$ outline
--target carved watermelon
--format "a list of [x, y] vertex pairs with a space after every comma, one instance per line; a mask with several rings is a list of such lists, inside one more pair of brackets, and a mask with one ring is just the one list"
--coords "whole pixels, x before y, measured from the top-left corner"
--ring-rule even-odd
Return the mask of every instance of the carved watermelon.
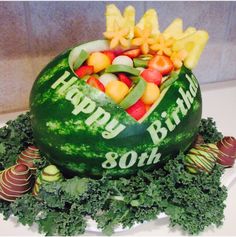
[[37, 145], [53, 164], [57, 165], [61, 170], [72, 175], [101, 177], [105, 172], [115, 177], [135, 174], [140, 169], [145, 170], [154, 169], [174, 156], [180, 151], [185, 151], [192, 143], [196, 135], [201, 117], [202, 107], [201, 94], [198, 82], [192, 72], [186, 68], [182, 68], [176, 81], [162, 91], [160, 98], [152, 107], [141, 121], [136, 121], [102, 92], [90, 86], [76, 76], [73, 71], [72, 66], [82, 49], [90, 52], [108, 50], [109, 46], [106, 40], [98, 40], [72, 48], [61, 54], [48, 64], [39, 75], [32, 88], [30, 99], [30, 110], [34, 135]]

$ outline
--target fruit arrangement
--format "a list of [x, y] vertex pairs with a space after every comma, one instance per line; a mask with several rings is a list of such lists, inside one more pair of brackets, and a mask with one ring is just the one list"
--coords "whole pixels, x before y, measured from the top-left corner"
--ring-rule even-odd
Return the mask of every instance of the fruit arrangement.
[[148, 10], [135, 25], [135, 9], [131, 6], [125, 8], [123, 16], [115, 5], [109, 4], [106, 11], [106, 25], [105, 40], [92, 41], [67, 50], [59, 55], [46, 66], [38, 76], [33, 86], [30, 97], [30, 112], [16, 119], [0, 130], [0, 206], [0, 210], [7, 218], [12, 214], [19, 217], [20, 223], [32, 225], [37, 222], [40, 231], [48, 235], [76, 235], [84, 233], [86, 226], [86, 219], [89, 215], [107, 235], [111, 235], [115, 227], [120, 223], [124, 228], [131, 227], [136, 223], [155, 219], [157, 215], [163, 212], [170, 216], [172, 226], [180, 225], [191, 234], [197, 234], [212, 223], [218, 226], [222, 223], [226, 189], [221, 186], [220, 179], [224, 169], [233, 166], [236, 158], [236, 139], [232, 137], [224, 137], [217, 130], [213, 121], [201, 119], [202, 105], [200, 86], [191, 70], [195, 67], [208, 40], [207, 32], [190, 27], [183, 31], [183, 21], [177, 17], [163, 32], [160, 32], [157, 12], [153, 9]]
[[135, 25], [135, 9], [130, 6], [126, 8], [123, 17], [114, 4], [107, 5], [106, 16], [107, 28], [104, 34], [106, 40], [99, 40], [86, 43], [65, 51], [49, 63], [40, 73], [33, 86], [30, 98], [30, 109], [34, 134], [37, 145], [42, 152], [46, 154], [49, 160], [67, 174], [80, 175], [90, 177], [102, 177], [105, 173], [115, 177], [136, 174], [139, 169], [148, 170], [157, 168], [180, 151], [186, 151], [195, 139], [201, 116], [202, 107], [200, 87], [196, 78], [191, 70], [197, 63], [208, 38], [207, 32], [197, 30], [191, 27], [183, 31], [182, 20], [177, 18], [161, 33], [158, 27], [158, 18], [155, 10], [151, 9], [146, 12], [139, 22]]
[[160, 97], [161, 87], [163, 90], [163, 83], [171, 80], [173, 73], [178, 71], [184, 65], [191, 69], [196, 65], [200, 55], [208, 39], [208, 34], [204, 31], [198, 31], [192, 27], [183, 32], [182, 20], [178, 18], [173, 21], [166, 29], [163, 33], [159, 33], [157, 14], [155, 10], [151, 9], [147, 11], [135, 27], [135, 9], [129, 5], [125, 10], [124, 18], [114, 4], [107, 6], [106, 16], [107, 20], [107, 31], [103, 34], [110, 42], [110, 50], [97, 51], [90, 53], [82, 49], [79, 54], [73, 65], [74, 72], [81, 80], [85, 80], [87, 84], [96, 88], [104, 93], [127, 112], [131, 116], [136, 120], [140, 120]]

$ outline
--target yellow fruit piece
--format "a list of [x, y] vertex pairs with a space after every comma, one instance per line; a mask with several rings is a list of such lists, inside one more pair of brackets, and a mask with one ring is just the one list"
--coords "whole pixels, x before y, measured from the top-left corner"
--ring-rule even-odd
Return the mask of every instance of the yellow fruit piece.
[[183, 34], [183, 22], [181, 18], [175, 18], [177, 19], [173, 20], [171, 24], [164, 30], [163, 34], [166, 39], [170, 38], [174, 38], [175, 39], [179, 37]]
[[190, 35], [196, 32], [197, 31], [196, 28], [192, 27], [188, 27], [182, 34], [175, 38], [177, 40], [181, 39]]
[[128, 39], [132, 39], [134, 37], [134, 33], [135, 19], [135, 8], [133, 6], [129, 6], [125, 8], [124, 13], [124, 17], [125, 21], [124, 26], [125, 26], [129, 28], [129, 33], [127, 37]]
[[152, 104], [157, 100], [160, 95], [160, 91], [157, 85], [153, 83], [147, 83], [144, 93], [141, 98], [142, 102], [147, 105], [151, 105]]
[[175, 67], [175, 69], [178, 69], [182, 67], [184, 59], [187, 57], [188, 53], [185, 49], [183, 49], [179, 51], [175, 51], [171, 54], [170, 58], [173, 63]]
[[173, 46], [173, 51], [179, 51], [183, 49], [185, 49], [188, 53], [188, 54], [184, 61], [184, 64], [187, 68], [192, 69], [196, 66], [199, 60], [201, 54], [207, 42], [209, 37], [207, 32], [205, 31], [198, 31], [188, 36], [176, 41]]
[[158, 16], [156, 11], [154, 10], [156, 9], [151, 9], [147, 10], [136, 26], [142, 30], [148, 27], [151, 27], [151, 36], [155, 37], [160, 33], [159, 28]]
[[128, 28], [129, 33], [128, 34], [127, 38], [129, 39], [133, 38], [134, 33], [135, 17], [135, 9], [133, 6], [129, 6], [125, 8], [123, 16], [122, 15], [119, 9], [113, 4], [109, 4], [108, 6], [107, 4], [105, 16], [106, 16], [106, 32], [114, 32], [115, 30], [115, 25], [118, 24], [119, 28], [124, 28], [124, 27]]
[[149, 50], [149, 46], [155, 42], [155, 41], [151, 36], [151, 28], [150, 26], [143, 29], [140, 29], [140, 28], [136, 26], [135, 29], [135, 37], [131, 42], [131, 44], [135, 46], [139, 46], [140, 47], [143, 54], [148, 54]]
[[114, 31], [115, 32], [104, 32], [103, 34], [107, 39], [111, 40], [110, 43], [110, 48], [114, 48], [118, 46], [120, 44], [122, 46], [127, 48], [129, 45], [129, 40], [127, 38], [128, 32], [129, 34], [129, 29], [126, 27], [120, 28], [115, 22]]
[[109, 32], [113, 32], [114, 30], [114, 24], [117, 23], [121, 28], [124, 24], [124, 19], [119, 9], [113, 4], [110, 4], [106, 6], [106, 10], [105, 14], [106, 18], [106, 31]]
[[158, 55], [162, 55], [164, 54], [168, 56], [170, 56], [172, 52], [172, 49], [171, 49], [174, 42], [173, 38], [169, 38], [167, 39], [162, 35], [164, 34], [160, 34], [157, 38], [155, 43], [152, 46], [151, 44], [151, 49], [157, 52]]
[[87, 63], [89, 66], [93, 66], [94, 68], [94, 73], [96, 73], [100, 71], [101, 71], [106, 68], [111, 64], [110, 60], [108, 56], [100, 52], [95, 52], [93, 53], [92, 53], [89, 57], [87, 61]]
[[106, 85], [105, 90], [106, 94], [113, 99], [116, 103], [120, 103], [128, 93], [129, 91], [129, 90], [128, 86], [124, 83], [120, 81], [111, 81]]

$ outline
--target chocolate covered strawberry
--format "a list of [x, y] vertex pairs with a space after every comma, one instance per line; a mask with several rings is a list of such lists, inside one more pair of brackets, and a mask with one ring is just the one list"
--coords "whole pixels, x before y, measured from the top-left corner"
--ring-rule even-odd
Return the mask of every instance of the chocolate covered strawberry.
[[234, 164], [236, 157], [236, 140], [234, 137], [230, 137], [228, 136], [226, 137], [225, 137], [218, 142], [217, 141], [217, 146], [220, 152], [217, 161], [218, 163], [226, 167], [232, 167]]
[[32, 185], [32, 174], [28, 166], [27, 166], [23, 164], [18, 164], [16, 165], [11, 167], [3, 171], [0, 175], [0, 199], [11, 202], [20, 197], [31, 189]]
[[214, 167], [216, 163], [219, 152], [218, 147], [214, 144], [200, 144], [202, 145], [197, 145], [191, 149], [185, 157], [184, 162], [185, 165], [187, 170], [191, 173], [197, 173], [202, 172], [211, 173], [211, 172]]
[[16, 162], [18, 163], [16, 164], [23, 164], [29, 167], [30, 169], [35, 170], [36, 168], [34, 162], [35, 160], [39, 160], [40, 159], [40, 155], [39, 150], [37, 147], [33, 146], [29, 146], [29, 147], [20, 153]]

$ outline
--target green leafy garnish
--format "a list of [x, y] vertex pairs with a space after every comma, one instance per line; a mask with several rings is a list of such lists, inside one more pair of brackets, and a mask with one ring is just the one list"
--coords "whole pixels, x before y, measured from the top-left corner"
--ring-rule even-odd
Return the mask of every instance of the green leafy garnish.
[[[213, 224], [217, 226], [221, 225], [224, 217], [223, 213], [225, 206], [224, 202], [227, 195], [226, 188], [221, 186], [220, 180], [223, 170], [220, 166], [216, 165], [211, 174], [202, 173], [196, 174], [191, 174], [187, 172], [183, 163], [184, 154], [180, 154], [175, 158], [170, 160], [160, 169], [150, 172], [139, 171], [138, 174], [129, 178], [120, 178], [115, 180], [105, 176], [101, 179], [97, 180], [76, 177], [58, 182], [45, 183], [40, 186], [39, 194], [36, 198], [30, 193], [23, 196], [12, 203], [8, 203], [4, 201], [0, 200], [0, 211], [4, 216], [5, 220], [9, 218], [11, 214], [18, 217], [18, 221], [24, 225], [29, 225], [38, 224], [39, 232], [49, 235], [79, 235], [85, 232], [88, 217], [94, 219], [104, 234], [111, 235], [116, 227], [120, 225], [124, 227], [132, 227], [134, 224], [156, 219], [158, 214], [162, 212], [166, 213], [170, 219], [170, 226], [174, 226], [179, 225], [185, 231], [190, 234], [198, 234], [207, 227]], [[30, 144], [34, 144], [29, 116], [28, 112], [27, 114], [19, 116], [16, 120], [8, 122], [8, 126], [0, 129], [0, 163], [3, 168], [13, 165], [18, 153]], [[222, 135], [217, 130], [213, 119], [203, 119], [198, 132], [204, 137], [205, 141], [210, 143], [220, 139]], [[42, 163], [37, 167], [41, 170], [46, 161], [43, 155]]]
[[205, 144], [206, 143], [214, 143], [222, 139], [223, 137], [222, 133], [218, 131], [216, 125], [215, 121], [213, 121], [213, 118], [208, 118], [206, 119], [202, 119], [200, 125], [199, 130], [199, 134], [203, 136]]

